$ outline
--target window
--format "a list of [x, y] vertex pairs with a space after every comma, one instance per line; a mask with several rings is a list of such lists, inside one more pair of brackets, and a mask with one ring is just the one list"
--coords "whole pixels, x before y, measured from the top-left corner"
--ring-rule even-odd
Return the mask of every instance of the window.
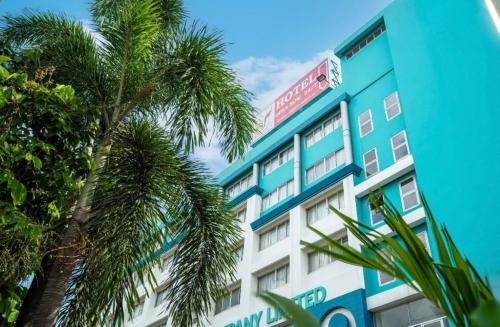
[[173, 255], [170, 256], [162, 259], [162, 263], [160, 268], [161, 272], [165, 272], [169, 270], [172, 266], [173, 262]]
[[345, 163], [345, 156], [344, 149], [340, 147], [340, 149], [332, 153], [321, 159], [314, 164], [306, 170], [306, 184], [310, 183], [324, 175], [328, 172], [332, 170]]
[[258, 278], [258, 293], [266, 291], [272, 290], [288, 283], [289, 279], [289, 265], [288, 263]]
[[[323, 253], [319, 252], [312, 252], [308, 254], [308, 273], [314, 272], [315, 271], [331, 263], [335, 260], [333, 257]], [[347, 244], [348, 240], [347, 235], [345, 234], [335, 239], [338, 242], [342, 244]]]
[[388, 96], [384, 98], [384, 105], [386, 117], [388, 121], [389, 121], [400, 114], [401, 112], [398, 94], [397, 90]]
[[[378, 275], [379, 283], [380, 286], [393, 282], [395, 279], [394, 277], [383, 272], [379, 271], [377, 271]], [[382, 256], [383, 256], [388, 260], [392, 260], [392, 258], [386, 253], [387, 252], [383, 250], [380, 252]]]
[[288, 220], [280, 224], [261, 234], [259, 238], [259, 251], [260, 251], [288, 237], [289, 235], [289, 220]]
[[241, 288], [239, 287], [237, 288], [232, 290], [225, 296], [218, 301], [217, 302], [215, 306], [215, 314], [217, 314], [230, 308], [240, 304], [240, 298]]
[[409, 152], [406, 135], [405, 131], [402, 131], [397, 134], [391, 138], [391, 143], [394, 159], [396, 161], [397, 161], [409, 154]]
[[237, 262], [241, 262], [243, 259], [243, 254], [244, 246], [242, 245], [236, 249], [234, 254], [236, 261]]
[[252, 182], [252, 174], [250, 174], [245, 176], [229, 187], [227, 189], [227, 193], [230, 198], [232, 198], [249, 188]]
[[168, 295], [171, 291], [171, 289], [170, 285], [157, 292], [156, 297], [155, 303], [155, 307], [156, 307], [166, 302]]
[[267, 195], [262, 198], [262, 211], [266, 210], [267, 209], [288, 197], [289, 196], [293, 195], [294, 190], [293, 189], [293, 179], [283, 184], [277, 188], [269, 192]]
[[[384, 217], [382, 213], [378, 210], [377, 209], [377, 205], [373, 203], [369, 200], [368, 199], [370, 212], [371, 221], [372, 225], [375, 225], [383, 221]], [[377, 204], [380, 206], [384, 206], [384, 197], [383, 195], [380, 191], [379, 193], [375, 195], [377, 200]]]
[[134, 308], [131, 316], [130, 319], [133, 319], [141, 315], [143, 311], [144, 303], [144, 299], [142, 299]]
[[428, 239], [427, 231], [424, 230], [424, 231], [417, 233], [417, 236], [425, 247], [426, 250], [431, 256], [431, 252], [429, 244]]
[[386, 30], [385, 25], [383, 22], [381, 25], [380, 25], [376, 28], [363, 39], [357, 43], [351, 48], [346, 52], [345, 56], [348, 60], [349, 59], [355, 54], [358, 52], [384, 32]]
[[420, 204], [419, 199], [417, 188], [414, 176], [412, 176], [400, 182], [400, 190], [402, 202], [403, 210], [405, 211], [414, 208]]
[[[420, 299], [415, 301], [414, 301], [376, 312], [374, 315], [376, 326], [407, 326], [416, 327], [414, 326], [423, 327], [448, 327], [447, 321], [440, 309], [439, 309], [429, 301], [426, 299]], [[432, 321], [437, 321], [442, 322], [439, 324], [433, 324]]]
[[237, 212], [235, 216], [236, 216], [236, 219], [241, 222], [245, 222], [246, 218], [246, 208], [243, 209]]
[[306, 216], [307, 224], [311, 225], [320, 220], [328, 216], [329, 212], [329, 204], [340, 210], [344, 208], [344, 194], [342, 189], [327, 198], [317, 203], [306, 209]]
[[293, 146], [289, 146], [289, 147], [282, 151], [265, 162], [263, 166], [263, 176], [267, 175], [273, 171], [293, 158], [294, 151]]
[[305, 147], [307, 148], [311, 146], [327, 135], [334, 131], [336, 129], [341, 127], [341, 117], [340, 113], [327, 119], [312, 131], [305, 136]]
[[362, 113], [358, 116], [358, 120], [360, 135], [360, 137], [363, 137], [369, 133], [373, 131], [373, 125], [372, 121], [371, 110], [369, 109]]
[[373, 148], [363, 154], [363, 158], [365, 174], [366, 178], [368, 178], [375, 174], [379, 172], [379, 169], [378, 160], [376, 148]]

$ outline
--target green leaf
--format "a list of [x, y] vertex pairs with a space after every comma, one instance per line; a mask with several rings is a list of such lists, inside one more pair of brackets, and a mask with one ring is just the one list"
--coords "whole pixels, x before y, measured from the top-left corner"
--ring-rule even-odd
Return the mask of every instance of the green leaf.
[[11, 175], [8, 173], [3, 172], [3, 175], [0, 175], [0, 180], [7, 182], [8, 187], [10, 191], [14, 206], [15, 205], [21, 205], [24, 201], [26, 197], [27, 193], [26, 187]]
[[75, 92], [73, 88], [71, 86], [65, 85], [57, 85], [54, 90], [55, 93], [57, 97], [61, 99], [63, 102], [67, 103], [73, 100], [75, 96]]
[[9, 71], [4, 67], [2, 66], [0, 66], [0, 80], [4, 81], [8, 79], [10, 75]]
[[32, 161], [35, 168], [35, 169], [39, 169], [38, 170], [42, 168], [42, 161], [37, 156], [33, 156], [33, 157]]
[[266, 302], [282, 313], [284, 317], [293, 322], [299, 327], [320, 327], [320, 323], [306, 310], [291, 300], [282, 296], [272, 293], [266, 292], [259, 295]]
[[500, 326], [500, 302], [494, 300], [485, 302], [478, 307], [472, 314], [472, 327], [495, 327]]
[[48, 208], [48, 213], [55, 219], [59, 219], [60, 217], [60, 212], [55, 202], [56, 201], [53, 201], [49, 203]]
[[0, 64], [2, 64], [11, 60], [11, 58], [7, 56], [3, 55], [0, 55]]

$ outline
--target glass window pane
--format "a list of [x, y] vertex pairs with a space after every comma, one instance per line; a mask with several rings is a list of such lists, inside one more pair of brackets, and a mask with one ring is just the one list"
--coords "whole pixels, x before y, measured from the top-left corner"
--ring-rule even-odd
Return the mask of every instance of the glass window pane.
[[324, 161], [321, 161], [321, 162], [315, 165], [315, 174], [316, 178], [323, 175], [325, 171], [325, 166]]
[[345, 152], [343, 148], [337, 151], [336, 151], [335, 155], [336, 159], [336, 166], [337, 166], [341, 165], [345, 163]]
[[404, 208], [407, 209], [411, 208], [419, 204], [418, 199], [416, 192], [412, 193], [411, 193], [404, 196], [403, 200], [404, 204]]
[[324, 134], [326, 135], [332, 132], [333, 130], [333, 121], [332, 119], [328, 119], [324, 124]]
[[291, 182], [290, 180], [287, 184], [287, 193], [290, 197], [291, 194], [292, 196], [294, 192], [293, 187], [293, 179]]
[[394, 156], [396, 161], [404, 157], [409, 154], [408, 147], [405, 145], [403, 145], [398, 148], [394, 150]]
[[369, 163], [375, 160], [376, 160], [376, 150], [374, 149], [370, 150], [363, 154], [365, 163]]
[[232, 307], [236, 305], [240, 304], [240, 288], [237, 289], [232, 291], [231, 294], [230, 306]]
[[309, 183], [313, 181], [314, 179], [314, 167], [310, 167], [312, 168], [307, 169], [306, 174], [306, 183]]
[[377, 162], [373, 162], [365, 167], [366, 178], [377, 173], [378, 171], [378, 167]]
[[405, 134], [404, 132], [401, 132], [391, 138], [392, 143], [393, 147], [394, 148], [398, 147], [398, 146], [403, 144], [406, 143], [406, 139]]
[[402, 182], [401, 183], [401, 190], [403, 194], [405, 194], [411, 191], [415, 190], [415, 186], [413, 177], [410, 178]]
[[338, 192], [338, 205], [339, 203], [338, 209], [343, 209], [345, 207], [344, 204], [344, 195], [343, 190], [342, 190]]

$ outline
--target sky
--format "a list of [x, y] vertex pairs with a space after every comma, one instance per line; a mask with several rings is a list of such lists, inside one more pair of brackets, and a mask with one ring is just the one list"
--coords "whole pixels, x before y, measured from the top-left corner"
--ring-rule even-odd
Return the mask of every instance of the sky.
[[[312, 1], [282, 0], [185, 0], [184, 5], [191, 21], [195, 20], [211, 29], [222, 33], [224, 41], [228, 43], [227, 52], [224, 59], [236, 72], [243, 85], [254, 94], [253, 104], [258, 109], [262, 109], [323, 59], [332, 55], [331, 50], [384, 8], [392, 0], [316, 0]], [[24, 9], [47, 10], [63, 13], [85, 23], [89, 22], [91, 18], [88, 9], [90, 0], [0, 0], [0, 14], [21, 14]], [[205, 162], [208, 168], [215, 174], [221, 171], [228, 164], [220, 154], [216, 139], [209, 146], [197, 149], [194, 156]]]

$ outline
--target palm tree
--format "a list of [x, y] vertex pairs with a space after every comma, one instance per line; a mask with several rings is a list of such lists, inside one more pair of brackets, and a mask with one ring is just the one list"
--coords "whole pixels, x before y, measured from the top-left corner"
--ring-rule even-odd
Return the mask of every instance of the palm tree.
[[[430, 237], [434, 239], [437, 247], [438, 259], [433, 258], [421, 241], [394, 206], [388, 200], [382, 205], [375, 194], [370, 194], [370, 201], [383, 216], [393, 235], [382, 234], [371, 227], [347, 216], [332, 206], [331, 210], [344, 221], [344, 225], [361, 243], [361, 250], [340, 243], [318, 230], [309, 226], [311, 230], [321, 237], [325, 245], [314, 244], [302, 241], [309, 249], [323, 253], [346, 263], [382, 272], [400, 280], [435, 304], [455, 326], [473, 326], [482, 327], [497, 326], [500, 322], [500, 303], [495, 299], [489, 283], [479, 274], [469, 260], [460, 253], [447, 229], [443, 226], [439, 228], [424, 196], [421, 197], [429, 225]], [[266, 293], [261, 296], [267, 302], [284, 312], [286, 317], [298, 323], [299, 327], [308, 327], [314, 324], [300, 322], [313, 319], [308, 312], [287, 299], [271, 293]]]
[[[77, 326], [102, 325], [109, 316], [118, 324], [123, 323], [125, 311], [131, 312], [139, 299], [133, 280], [136, 274], [142, 283], [155, 284], [150, 262], [158, 264], [158, 247], [169, 240], [177, 240], [173, 271], [173, 283], [168, 310], [176, 326], [187, 326], [208, 313], [211, 302], [222, 294], [226, 280], [235, 270], [231, 251], [239, 232], [220, 193], [202, 166], [188, 155], [195, 147], [204, 145], [211, 129], [215, 130], [221, 144], [221, 152], [231, 161], [240, 156], [251, 139], [255, 121], [248, 94], [222, 59], [225, 49], [221, 36], [195, 23], [188, 27], [181, 0], [96, 0], [91, 4], [92, 30], [64, 16], [51, 13], [28, 12], [18, 17], [3, 17], [2, 37], [17, 48], [36, 48], [42, 50], [40, 66], [56, 68], [53, 78], [56, 82], [72, 85], [88, 110], [99, 110], [100, 124], [95, 136], [91, 168], [57, 245], [39, 271], [23, 305], [18, 326], [51, 326], [55, 324]], [[164, 129], [154, 122], [161, 119], [164, 123]]]

